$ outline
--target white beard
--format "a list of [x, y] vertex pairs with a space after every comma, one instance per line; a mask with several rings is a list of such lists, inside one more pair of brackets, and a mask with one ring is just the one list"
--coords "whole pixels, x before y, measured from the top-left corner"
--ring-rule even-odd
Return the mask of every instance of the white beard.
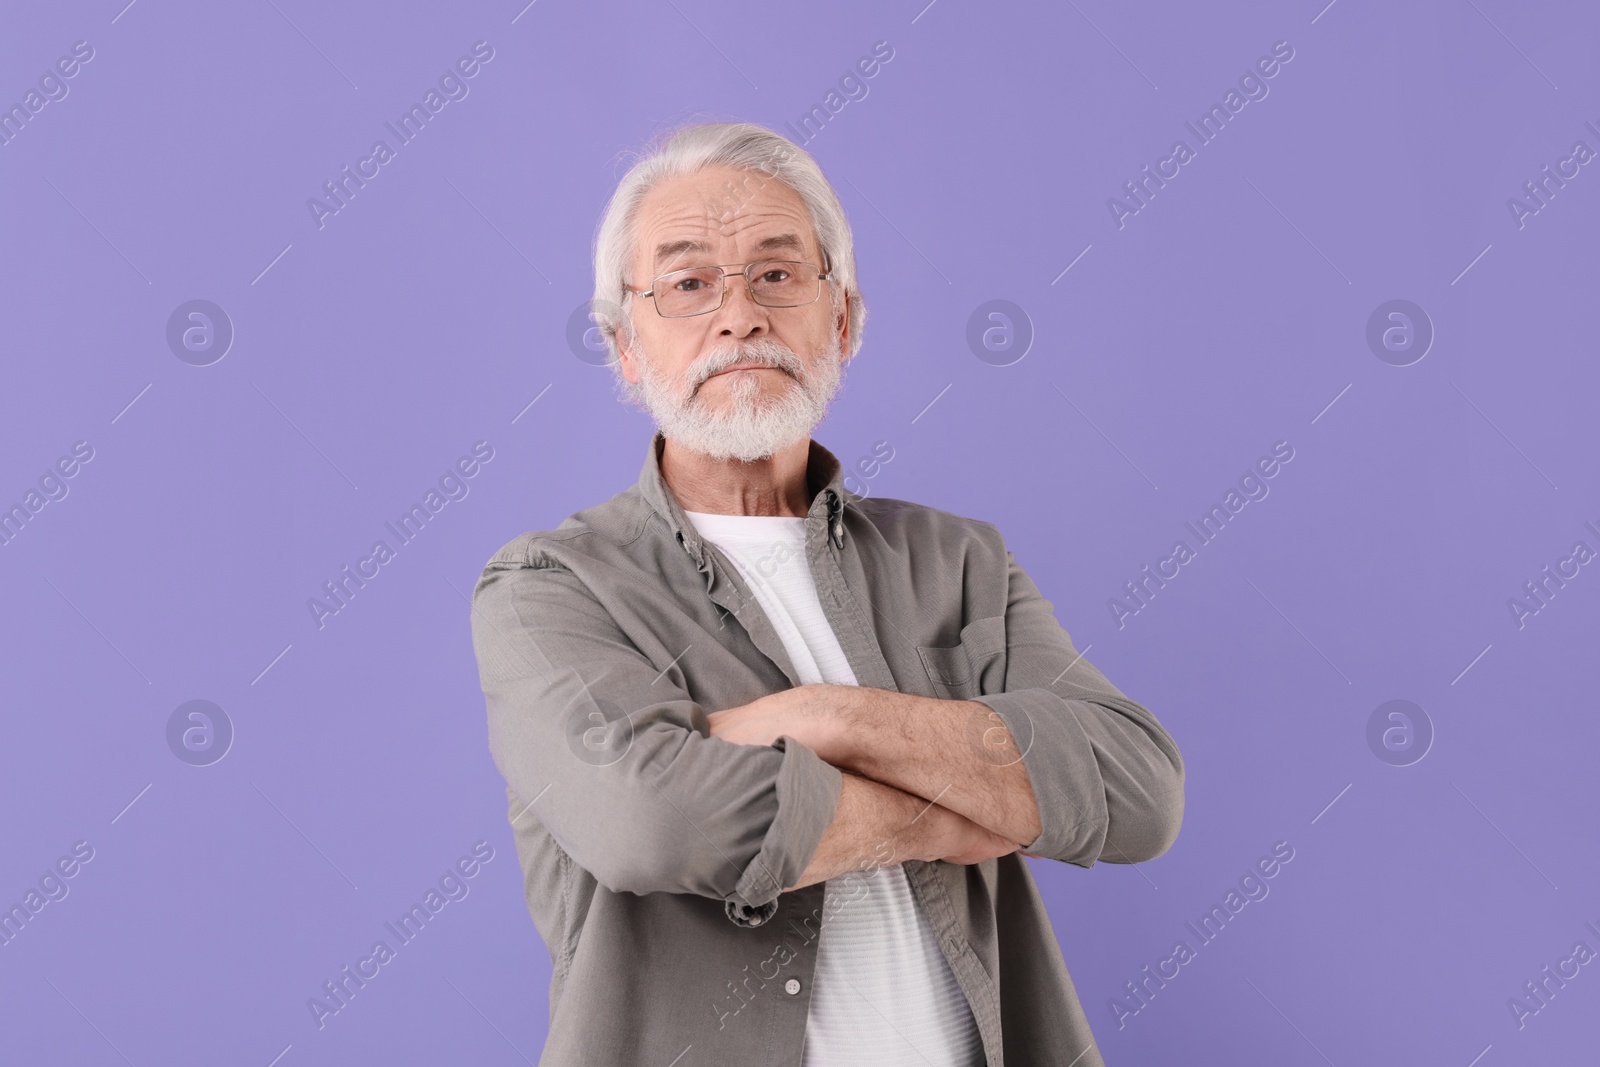
[[[843, 379], [842, 344], [835, 332], [828, 352], [815, 364], [808, 378], [801, 358], [781, 342], [768, 338], [723, 343], [687, 371], [679, 389], [657, 371], [647, 354], [637, 345], [641, 377], [638, 393], [662, 433], [676, 445], [716, 459], [760, 460], [808, 436], [822, 420]], [[714, 407], [694, 390], [717, 371], [745, 360], [775, 367], [789, 373], [777, 397], [764, 397], [762, 376], [739, 375], [726, 385], [724, 403]]]

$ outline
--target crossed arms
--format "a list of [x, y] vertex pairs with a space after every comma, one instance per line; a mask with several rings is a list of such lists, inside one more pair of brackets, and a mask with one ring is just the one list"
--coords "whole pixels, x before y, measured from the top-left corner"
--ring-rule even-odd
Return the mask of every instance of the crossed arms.
[[814, 684], [779, 691], [745, 705], [710, 714], [710, 734], [736, 743], [767, 745], [787, 734], [842, 771], [840, 803], [814, 854], [792, 889], [867, 866], [913, 859], [973, 863], [1015, 852], [1042, 832], [1036, 799], [1014, 738], [999, 716], [978, 701], [929, 698], [872, 688]]
[[[637, 617], [618, 620], [611, 612], [634, 610], [632, 597], [606, 610], [579, 577], [534, 540], [521, 558], [492, 560], [473, 592], [473, 638], [488, 710], [491, 754], [523, 812], [512, 819], [519, 829], [535, 818], [578, 865], [611, 891], [691, 893], [725, 900], [732, 919], [771, 909], [779, 893], [855, 869], [911, 858], [970, 863], [1015, 851], [1087, 867], [1097, 861], [1138, 862], [1164, 853], [1176, 836], [1183, 811], [1183, 764], [1176, 745], [1148, 710], [1127, 698], [1077, 653], [1034, 583], [1009, 554], [1005, 669], [1002, 690], [968, 700], [941, 700], [854, 686], [809, 685], [774, 693], [740, 707], [710, 712], [689, 697], [677, 659], [686, 651], [657, 642], [646, 605]], [[725, 669], [721, 646], [692, 652], [696, 669]]]

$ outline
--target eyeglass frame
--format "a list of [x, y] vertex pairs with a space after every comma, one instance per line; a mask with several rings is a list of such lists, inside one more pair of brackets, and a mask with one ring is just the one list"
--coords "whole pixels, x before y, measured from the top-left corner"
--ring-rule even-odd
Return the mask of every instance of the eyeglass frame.
[[[739, 274], [744, 277], [753, 302], [762, 307], [784, 308], [789, 307], [804, 307], [816, 303], [820, 296], [822, 288], [819, 283], [816, 294], [811, 300], [801, 304], [785, 305], [766, 305], [755, 299], [748, 271], [749, 267], [764, 263], [777, 262], [797, 263], [814, 269], [817, 265], [804, 260], [788, 260], [774, 257], [740, 264], [706, 265], [678, 269], [655, 277], [649, 290], [640, 290], [623, 283], [624, 292], [650, 297], [658, 316], [662, 318], [681, 318], [696, 317], [720, 310], [725, 303], [729, 289], [725, 282], [729, 276], [726, 267], [741, 267]], [[660, 280], [685, 271], [701, 270], [714, 266], [721, 274], [724, 282], [717, 307], [685, 315], [663, 315], [655, 299], [655, 289]], [[817, 275], [817, 281], [831, 280], [834, 273], [831, 267]]]

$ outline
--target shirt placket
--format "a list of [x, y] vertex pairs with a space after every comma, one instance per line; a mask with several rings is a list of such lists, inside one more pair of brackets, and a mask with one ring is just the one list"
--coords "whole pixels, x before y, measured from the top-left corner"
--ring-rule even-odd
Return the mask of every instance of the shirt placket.
[[[806, 522], [806, 553], [825, 618], [833, 630], [860, 685], [900, 692], [878, 640], [870, 617], [845, 580], [839, 557], [848, 550], [842, 497], [831, 487], [825, 487], [813, 502]], [[907, 860], [905, 870], [937, 936], [938, 943], [974, 1013], [988, 1064], [995, 1067], [1003, 1064], [998, 991], [972, 949], [935, 864]], [[777, 632], [747, 585], [715, 546], [697, 535], [686, 536], [684, 530], [693, 528], [674, 499], [667, 504], [680, 543], [704, 575], [711, 600], [739, 620], [758, 649], [780, 668], [792, 686], [801, 683]], [[822, 904], [823, 882], [784, 895], [796, 898], [777, 914], [804, 913], [804, 904]], [[815, 944], [810, 944], [802, 968], [809, 987], [815, 962]], [[779, 1028], [786, 1025], [775, 1016], [770, 1024]]]
[[[825, 614], [861, 684], [892, 691], [899, 691], [868, 615], [845, 580], [838, 558], [844, 551], [843, 501], [831, 489], [823, 491], [828, 497], [825, 531], [808, 537], [808, 555]], [[936, 864], [909, 860], [904, 865], [913, 888], [937, 936], [938, 943], [972, 1009], [989, 1064], [998, 1067], [1003, 1062], [998, 991], [971, 947]]]

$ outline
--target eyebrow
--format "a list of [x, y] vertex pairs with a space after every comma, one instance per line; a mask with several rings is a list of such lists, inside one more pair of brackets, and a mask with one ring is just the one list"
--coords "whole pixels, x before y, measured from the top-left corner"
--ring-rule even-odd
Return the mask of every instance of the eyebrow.
[[[665, 260], [677, 260], [686, 253], [709, 253], [709, 246], [706, 242], [695, 239], [681, 239], [659, 243], [655, 251], [655, 263], [658, 267]], [[764, 238], [755, 247], [756, 253], [765, 253], [778, 249], [787, 249], [803, 253], [806, 247], [805, 242], [795, 233], [785, 233]]]

